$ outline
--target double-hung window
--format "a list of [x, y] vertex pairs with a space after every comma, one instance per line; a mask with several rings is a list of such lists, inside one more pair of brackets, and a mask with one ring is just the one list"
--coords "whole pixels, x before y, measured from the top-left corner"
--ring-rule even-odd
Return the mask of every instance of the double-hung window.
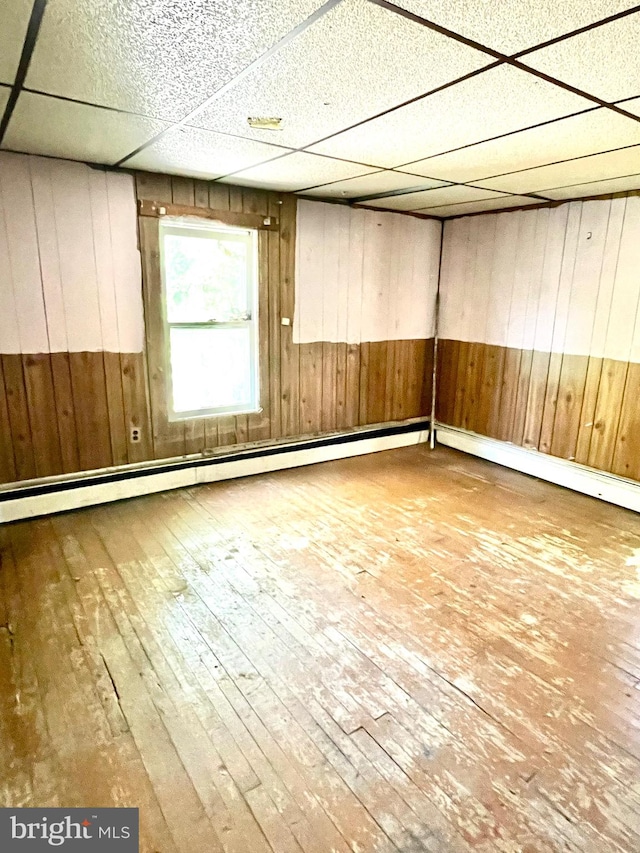
[[168, 349], [168, 391], [169, 417], [174, 420], [222, 414], [240, 414], [259, 410], [257, 321], [258, 293], [257, 252], [257, 232], [252, 229], [230, 227], [194, 219], [167, 218], [160, 219], [160, 245], [165, 333]]

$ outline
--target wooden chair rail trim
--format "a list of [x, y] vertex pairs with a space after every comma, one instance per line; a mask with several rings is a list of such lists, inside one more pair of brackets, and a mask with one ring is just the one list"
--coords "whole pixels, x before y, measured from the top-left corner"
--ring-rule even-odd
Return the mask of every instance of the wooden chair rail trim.
[[220, 210], [184, 205], [170, 204], [141, 198], [138, 202], [139, 215], [147, 217], [160, 218], [167, 216], [179, 217], [184, 216], [191, 216], [216, 221], [226, 225], [269, 231], [279, 231], [279, 221], [276, 217], [259, 214]]

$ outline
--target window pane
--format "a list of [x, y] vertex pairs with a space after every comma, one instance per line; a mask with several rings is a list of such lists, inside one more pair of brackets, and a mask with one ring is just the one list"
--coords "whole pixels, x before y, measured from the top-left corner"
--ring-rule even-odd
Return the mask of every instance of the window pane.
[[250, 408], [255, 405], [252, 395], [253, 370], [250, 329], [246, 326], [237, 328], [186, 329], [172, 328], [170, 334], [172, 378], [174, 412], [186, 412], [223, 407]]
[[209, 232], [205, 235], [185, 229], [180, 233], [164, 233], [164, 258], [168, 323], [220, 321], [227, 322], [246, 318], [248, 311], [248, 288], [247, 277], [251, 272], [249, 266], [249, 241], [244, 236], [234, 237], [221, 233]]

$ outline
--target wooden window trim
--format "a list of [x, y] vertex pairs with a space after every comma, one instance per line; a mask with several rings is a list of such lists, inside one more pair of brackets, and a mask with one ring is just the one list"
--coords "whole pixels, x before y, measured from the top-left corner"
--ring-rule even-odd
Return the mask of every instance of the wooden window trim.
[[[246, 191], [246, 209], [252, 213], [248, 224], [261, 223], [270, 215], [272, 226], [258, 228], [259, 310], [260, 413], [235, 416], [213, 415], [182, 421], [169, 421], [166, 391], [163, 324], [161, 319], [159, 245], [159, 215], [150, 208], [154, 206], [173, 211], [177, 208], [194, 216], [215, 220], [224, 225], [235, 225], [240, 210], [231, 210], [224, 205], [230, 189], [228, 185], [211, 182], [209, 188], [210, 205], [201, 207], [175, 205], [171, 203], [172, 184], [191, 183], [186, 179], [149, 174], [143, 175], [150, 183], [145, 185], [139, 177], [137, 207], [140, 251], [143, 270], [143, 292], [145, 319], [146, 374], [149, 391], [149, 414], [155, 457], [161, 458], [201, 452], [210, 449], [280, 436], [279, 363], [275, 370], [270, 358], [273, 336], [280, 346], [280, 323], [279, 266], [280, 250], [284, 247], [283, 259], [286, 270], [292, 269], [295, 227], [295, 196], [285, 196], [282, 210], [278, 195], [254, 191]], [[285, 426], [287, 436], [299, 433], [297, 348], [290, 355], [294, 361], [290, 384], [293, 407]], [[284, 285], [286, 313], [293, 314], [293, 274], [288, 272]], [[231, 187], [234, 207], [241, 207], [242, 192]], [[272, 416], [277, 424], [274, 432], [271, 422]], [[270, 309], [277, 304], [275, 315]], [[151, 214], [142, 216], [141, 209]], [[254, 203], [260, 212], [251, 209]]]
[[140, 199], [138, 203], [139, 216], [144, 217], [150, 217], [158, 219], [166, 217], [196, 217], [200, 219], [204, 219], [227, 226], [246, 228], [262, 231], [279, 231], [279, 220], [275, 217], [249, 213], [219, 210], [183, 205], [170, 204], [144, 199]]
[[[252, 260], [248, 283], [248, 294], [251, 310], [251, 318], [240, 323], [207, 321], [178, 323], [171, 323], [168, 318], [163, 239], [164, 235], [173, 229], [182, 230], [189, 224], [180, 220], [168, 222], [163, 215], [157, 227], [158, 235], [158, 259], [160, 270], [160, 314], [162, 326], [162, 341], [164, 352], [165, 398], [165, 413], [169, 423], [199, 420], [205, 418], [215, 418], [256, 414], [262, 413], [260, 402], [260, 373], [259, 350], [260, 332], [259, 291], [260, 286], [259, 267], [259, 253], [260, 249], [257, 229], [222, 224], [205, 217], [200, 217], [200, 226], [196, 230], [203, 232], [220, 229], [228, 233], [236, 230], [248, 232]], [[251, 376], [252, 400], [247, 407], [230, 406], [198, 409], [186, 411], [175, 411], [173, 401], [173, 376], [170, 340], [171, 328], [179, 327], [192, 328], [223, 328], [233, 327], [243, 325], [250, 329], [251, 351]]]

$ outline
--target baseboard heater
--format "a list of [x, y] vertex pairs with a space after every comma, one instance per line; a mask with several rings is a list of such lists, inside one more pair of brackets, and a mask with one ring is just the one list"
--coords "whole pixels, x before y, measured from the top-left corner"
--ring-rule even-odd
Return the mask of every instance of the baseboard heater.
[[324, 436], [243, 448], [138, 465], [131, 465], [91, 472], [36, 480], [0, 488], [0, 523], [50, 514], [167, 490], [307, 465], [407, 446], [428, 441], [429, 420], [413, 420]]
[[581, 464], [480, 435], [458, 428], [436, 424], [435, 431], [437, 444], [444, 445], [541, 479], [640, 513], [640, 484], [632, 480], [585, 466]]

